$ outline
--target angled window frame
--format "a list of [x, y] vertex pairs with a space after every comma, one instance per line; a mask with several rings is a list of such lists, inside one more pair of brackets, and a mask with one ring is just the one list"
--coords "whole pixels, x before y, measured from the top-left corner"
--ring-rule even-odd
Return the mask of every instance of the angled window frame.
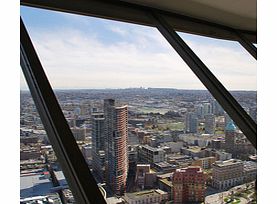
[[[252, 44], [256, 42], [257, 33], [243, 30], [235, 30], [231, 28], [213, 23], [148, 7], [120, 1], [98, 0], [80, 0], [77, 5], [74, 0], [59, 0], [55, 1], [33, 0], [21, 0], [21, 5], [64, 12], [97, 17], [156, 27], [186, 63], [219, 103], [235, 122], [255, 148], [257, 148], [257, 125], [253, 120], [213, 74], [182, 39], [178, 35], [176, 31], [184, 32], [216, 38], [220, 38], [237, 41], [257, 60], [257, 48]], [[56, 98], [33, 46], [30, 38], [21, 18], [20, 23], [20, 64], [31, 93], [45, 128], [69, 185], [77, 202], [82, 204], [95, 203], [106, 203], [76, 143]]]

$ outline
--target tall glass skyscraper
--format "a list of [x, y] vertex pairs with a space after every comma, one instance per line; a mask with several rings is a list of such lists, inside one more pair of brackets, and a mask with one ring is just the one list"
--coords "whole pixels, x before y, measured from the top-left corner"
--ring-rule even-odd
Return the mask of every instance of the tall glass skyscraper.
[[104, 113], [94, 113], [96, 112], [92, 113], [92, 161], [92, 167], [95, 174], [96, 175], [99, 182], [103, 182], [104, 178], [105, 155], [105, 144], [104, 125]]
[[189, 133], [197, 133], [198, 131], [198, 120], [197, 115], [193, 112], [188, 112], [186, 115], [186, 132]]
[[214, 114], [209, 114], [205, 115], [205, 133], [208, 134], [214, 134], [215, 130], [215, 118]]

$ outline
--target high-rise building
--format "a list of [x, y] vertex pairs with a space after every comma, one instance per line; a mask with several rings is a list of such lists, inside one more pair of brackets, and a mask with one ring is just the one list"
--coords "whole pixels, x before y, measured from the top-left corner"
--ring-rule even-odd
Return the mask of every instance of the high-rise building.
[[235, 126], [233, 121], [231, 119], [227, 125], [226, 124], [225, 131], [225, 150], [230, 153], [233, 153], [234, 148], [235, 144], [236, 132], [236, 126]]
[[208, 134], [214, 134], [215, 128], [215, 118], [214, 114], [209, 114], [205, 115], [205, 133]]
[[204, 116], [208, 114], [211, 114], [212, 112], [212, 108], [211, 104], [206, 102], [207, 103], [203, 103], [203, 112]]
[[231, 120], [227, 125], [225, 128], [225, 143], [223, 143], [223, 148], [228, 152], [232, 154], [233, 158], [247, 159], [249, 155], [257, 153], [256, 152], [256, 151], [252, 144], [246, 139], [244, 135], [238, 132], [236, 127], [233, 121]]
[[225, 112], [224, 115], [225, 127], [226, 127], [228, 123], [232, 120], [229, 115]]
[[92, 113], [92, 165], [93, 171], [96, 175], [99, 180], [99, 182], [103, 182], [104, 178], [105, 154], [105, 144], [104, 125], [104, 113]]
[[197, 104], [195, 108], [197, 116], [197, 117], [202, 119], [204, 115], [203, 109], [204, 109], [202, 104], [198, 104], [198, 106]]
[[196, 166], [190, 166], [190, 167], [179, 169], [176, 170], [173, 174], [172, 185], [173, 183], [173, 196], [174, 204], [181, 204], [193, 202], [203, 202], [205, 198], [206, 181], [206, 177], [201, 168]]
[[212, 104], [212, 113], [216, 115], [223, 115], [224, 114], [224, 110], [219, 103], [215, 100], [213, 100], [211, 104]]
[[196, 114], [192, 112], [188, 112], [186, 115], [186, 132], [189, 133], [197, 133], [198, 125], [198, 119]]
[[106, 169], [105, 169], [107, 177], [106, 183], [111, 189], [115, 194], [120, 195], [124, 193], [126, 187], [126, 183], [128, 170], [128, 151], [127, 147], [128, 131], [127, 127], [128, 121], [128, 110], [127, 105], [119, 107], [115, 107], [115, 101], [112, 99], [104, 99], [104, 115], [105, 119], [104, 126], [104, 132], [106, 140], [107, 145], [105, 155], [106, 153]]

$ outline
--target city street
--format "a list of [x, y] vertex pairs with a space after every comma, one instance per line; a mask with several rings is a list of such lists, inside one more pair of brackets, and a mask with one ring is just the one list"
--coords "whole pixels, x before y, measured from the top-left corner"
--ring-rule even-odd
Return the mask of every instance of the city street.
[[[239, 190], [242, 189], [246, 189], [246, 184], [242, 184], [244, 185], [236, 186], [232, 188], [227, 191], [217, 193], [210, 195], [205, 198], [205, 204], [224, 204], [224, 198], [228, 196], [229, 194], [230, 196], [233, 190], [233, 193], [235, 193]], [[241, 197], [240, 198], [240, 204], [247, 204], [247, 200], [245, 198]], [[212, 191], [215, 189], [209, 188], [208, 191]]]

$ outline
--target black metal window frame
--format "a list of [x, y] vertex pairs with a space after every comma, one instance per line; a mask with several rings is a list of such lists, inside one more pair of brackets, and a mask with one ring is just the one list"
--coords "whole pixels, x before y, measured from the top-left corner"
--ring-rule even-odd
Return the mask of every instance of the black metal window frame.
[[[176, 32], [176, 30], [189, 33], [217, 38], [222, 38], [237, 41], [257, 60], [257, 48], [251, 43], [256, 42], [257, 33], [247, 31], [237, 30], [224, 26], [151, 8], [118, 1], [102, 0], [79, 0], [77, 4], [74, 0], [59, 0], [55, 1], [33, 0], [21, 0], [21, 5], [53, 10], [89, 16], [104, 18], [156, 27], [189, 67], [205, 86], [219, 103], [235, 122], [255, 148], [257, 148], [257, 125], [234, 98], [185, 42], [181, 38]], [[27, 31], [22, 20], [20, 22], [20, 62], [23, 73], [28, 85], [41, 119], [65, 176], [76, 201], [81, 204], [98, 203], [106, 203], [77, 145], [64, 116], [37, 55]]]

